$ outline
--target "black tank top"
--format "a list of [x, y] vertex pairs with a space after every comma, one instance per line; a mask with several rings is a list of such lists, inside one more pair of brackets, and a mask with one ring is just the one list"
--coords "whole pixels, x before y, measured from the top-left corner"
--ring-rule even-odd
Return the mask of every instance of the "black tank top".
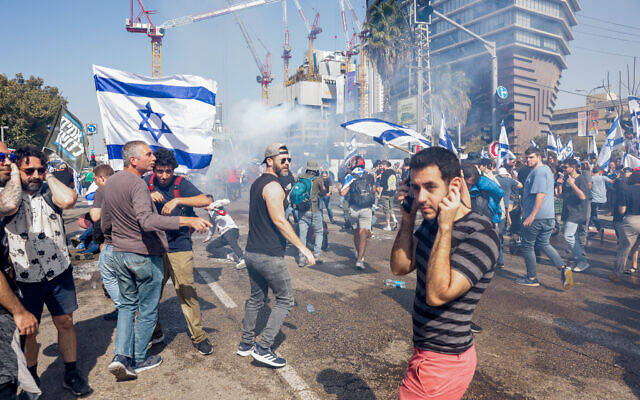
[[280, 257], [284, 257], [285, 252], [286, 240], [272, 221], [269, 215], [266, 203], [262, 196], [263, 190], [266, 185], [272, 182], [279, 182], [277, 177], [271, 174], [264, 173], [251, 185], [250, 192], [249, 229], [246, 251]]

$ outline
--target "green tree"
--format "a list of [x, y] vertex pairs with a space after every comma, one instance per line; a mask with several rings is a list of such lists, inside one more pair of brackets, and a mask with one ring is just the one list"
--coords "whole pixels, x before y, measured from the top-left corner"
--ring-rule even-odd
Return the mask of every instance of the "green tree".
[[464, 153], [469, 154], [467, 153], [473, 152], [480, 153], [483, 147], [484, 148], [488, 151], [489, 151], [489, 146], [485, 141], [481, 139], [481, 136], [476, 136], [474, 137], [473, 137], [464, 144]]
[[411, 58], [412, 50], [410, 46], [412, 42], [411, 33], [406, 14], [398, 9], [396, 2], [387, 2], [383, 1], [372, 11], [366, 25], [368, 32], [365, 48], [368, 56], [373, 62], [377, 71], [385, 82], [384, 86], [385, 92], [385, 109], [389, 110], [389, 101], [395, 86], [393, 84], [395, 76], [407, 65]]
[[44, 79], [31, 76], [26, 81], [21, 73], [17, 73], [14, 79], [9, 79], [4, 75], [0, 73], [0, 126], [9, 126], [9, 130], [5, 132], [5, 140], [7, 145], [14, 148], [21, 144], [32, 144], [38, 147], [42, 147], [48, 134], [48, 125], [53, 125], [56, 116], [62, 106], [66, 106], [67, 102], [60, 94], [58, 88], [44, 85]]
[[471, 107], [471, 101], [468, 95], [470, 90], [471, 82], [464, 71], [452, 71], [450, 65], [444, 65], [435, 69], [432, 77], [433, 95], [433, 101], [434, 109], [440, 108], [441, 112], [435, 114], [433, 119], [434, 127], [439, 127], [442, 114], [444, 112], [448, 123], [459, 123], [466, 125], [467, 115]]

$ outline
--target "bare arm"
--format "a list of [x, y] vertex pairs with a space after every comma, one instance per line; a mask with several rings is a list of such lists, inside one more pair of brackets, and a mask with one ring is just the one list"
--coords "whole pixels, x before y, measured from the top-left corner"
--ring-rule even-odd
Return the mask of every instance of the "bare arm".
[[204, 194], [200, 194], [200, 195], [188, 197], [176, 197], [165, 204], [162, 209], [162, 215], [170, 215], [174, 208], [178, 206], [199, 207], [205, 207], [211, 204], [211, 200]]
[[100, 220], [101, 214], [101, 208], [91, 208], [89, 213], [92, 221], [95, 222], [99, 220]]
[[19, 299], [14, 295], [4, 274], [0, 272], [0, 305], [9, 311], [13, 316], [17, 327], [22, 335], [32, 334], [36, 332], [38, 328], [38, 323], [36, 318], [24, 308]]
[[16, 213], [19, 207], [21, 201], [22, 187], [20, 176], [17, 166], [15, 164], [11, 164], [11, 177], [4, 189], [0, 194], [0, 216], [12, 215]]
[[76, 203], [77, 199], [77, 193], [72, 189], [67, 186], [61, 182], [51, 174], [47, 173], [46, 177], [46, 181], [51, 191], [54, 204], [55, 204], [62, 209], [69, 209], [73, 207]]
[[262, 196], [266, 203], [269, 215], [274, 224], [285, 238], [295, 246], [298, 250], [304, 254], [311, 264], [315, 264], [313, 257], [305, 245], [296, 234], [293, 228], [289, 222], [285, 217], [285, 213], [283, 205], [285, 193], [281, 185], [277, 182], [271, 182], [263, 188]]

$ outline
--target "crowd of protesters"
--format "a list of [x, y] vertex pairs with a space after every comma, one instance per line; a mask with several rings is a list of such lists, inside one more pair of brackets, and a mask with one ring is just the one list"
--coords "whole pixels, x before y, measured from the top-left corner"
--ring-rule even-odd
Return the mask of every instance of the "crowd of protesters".
[[[216, 252], [229, 245], [228, 259], [247, 271], [252, 288], [246, 306], [237, 353], [274, 367], [283, 367], [287, 361], [272, 350], [274, 339], [294, 303], [290, 275], [283, 257], [288, 243], [297, 249], [297, 265], [303, 267], [322, 262], [327, 236], [325, 213], [329, 223], [338, 223], [331, 206], [337, 204], [343, 209], [342, 230], [353, 233], [355, 269], [366, 270], [365, 251], [376, 226], [383, 231], [397, 231], [391, 258], [391, 272], [400, 276], [417, 269], [418, 285], [414, 311], [414, 355], [400, 390], [400, 398], [422, 398], [421, 377], [410, 369], [436, 354], [435, 361], [425, 371], [439, 381], [455, 381], [451, 396], [462, 396], [475, 371], [475, 350], [471, 333], [482, 329], [471, 322], [472, 312], [497, 268], [505, 267], [504, 250], [523, 256], [526, 272], [515, 284], [539, 287], [536, 254], [543, 251], [558, 270], [563, 289], [573, 286], [573, 274], [589, 269], [588, 238], [603, 240], [609, 214], [618, 242], [615, 264], [608, 278], [618, 283], [625, 274], [636, 274], [640, 231], [640, 169], [625, 168], [619, 160], [612, 160], [603, 171], [590, 156], [572, 158], [562, 161], [531, 146], [520, 160], [511, 160], [497, 169], [492, 159], [469, 157], [461, 161], [443, 148], [428, 149], [394, 164], [384, 159], [369, 164], [361, 154], [344, 161], [336, 177], [312, 159], [296, 178], [289, 169], [292, 160], [285, 144], [275, 142], [265, 149], [262, 174], [252, 169], [249, 196], [249, 225], [246, 251], [239, 247], [240, 230], [224, 207], [240, 197], [242, 176], [232, 167], [224, 171], [226, 200], [202, 193], [188, 178], [175, 173], [178, 164], [172, 150], [152, 150], [145, 142], [133, 141], [122, 147], [124, 169], [115, 173], [109, 165], [100, 165], [91, 170], [91, 181], [97, 186], [84, 235], [72, 240], [75, 246], [97, 254], [105, 291], [115, 309], [104, 318], [117, 321], [114, 358], [107, 369], [119, 380], [137, 379], [138, 374], [161, 364], [162, 356], [146, 354], [150, 347], [165, 340], [157, 307], [169, 277], [173, 282], [194, 348], [202, 355], [212, 354], [213, 347], [204, 330], [194, 280], [194, 258], [191, 234], [195, 231], [206, 232], [207, 251]], [[0, 142], [0, 197], [2, 274], [0, 276], [0, 398], [13, 398], [19, 385], [29, 398], [39, 397], [37, 331], [45, 304], [58, 332], [58, 348], [64, 362], [63, 386], [79, 397], [92, 392], [86, 380], [78, 371], [73, 313], [78, 307], [62, 212], [75, 206], [77, 196], [65, 164], [49, 173], [47, 156], [33, 146], [22, 146], [9, 158], [9, 150]], [[256, 341], [256, 319], [270, 288], [277, 299], [259, 341]], [[468, 312], [447, 316], [447, 321], [456, 320], [455, 328], [437, 316], [439, 307], [455, 307], [464, 304]], [[208, 211], [208, 220], [195, 216], [194, 207]], [[561, 240], [552, 241], [553, 234], [562, 231]], [[422, 216], [422, 224], [416, 229], [416, 215]], [[331, 199], [335, 191], [340, 201]]]

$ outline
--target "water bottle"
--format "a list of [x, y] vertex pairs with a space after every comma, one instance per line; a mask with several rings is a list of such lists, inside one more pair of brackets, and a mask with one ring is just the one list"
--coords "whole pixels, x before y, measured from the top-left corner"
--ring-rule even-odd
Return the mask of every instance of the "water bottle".
[[313, 313], [315, 310], [313, 305], [311, 304], [307, 304], [307, 310], [309, 313]]
[[400, 280], [384, 279], [383, 282], [385, 286], [389, 286], [393, 287], [406, 289], [406, 282]]
[[96, 289], [97, 285], [95, 281], [93, 281], [91, 285], [92, 287], [92, 289]]

